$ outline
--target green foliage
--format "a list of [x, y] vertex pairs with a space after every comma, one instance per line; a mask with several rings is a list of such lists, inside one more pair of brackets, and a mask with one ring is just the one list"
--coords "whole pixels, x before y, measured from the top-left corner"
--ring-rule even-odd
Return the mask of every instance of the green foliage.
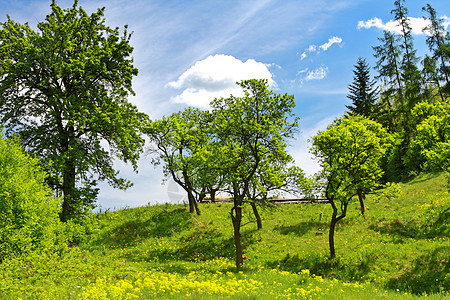
[[148, 149], [149, 153], [156, 155], [151, 162], [155, 165], [164, 162], [163, 172], [165, 176], [171, 176], [175, 182], [181, 186], [187, 193], [191, 211], [194, 212], [194, 207], [199, 212], [196, 202], [205, 196], [207, 189], [218, 188], [213, 186], [216, 181], [217, 173], [212, 170], [213, 163], [215, 162], [210, 145], [209, 126], [210, 116], [209, 112], [191, 108], [187, 108], [162, 119], [149, 123], [145, 131], [149, 137], [151, 144]]
[[63, 195], [61, 219], [65, 220], [82, 215], [93, 206], [98, 191], [95, 187], [98, 180], [106, 181], [115, 187], [124, 189], [130, 186], [129, 182], [119, 177], [113, 166], [114, 155], [125, 162], [130, 162], [135, 168], [144, 143], [139, 131], [148, 117], [127, 101], [127, 96], [134, 93], [132, 89], [132, 77], [137, 75], [137, 69], [133, 67], [132, 48], [129, 43], [130, 37], [125, 27], [122, 37], [118, 28], [112, 29], [105, 25], [104, 8], [90, 15], [79, 6], [76, 0], [70, 9], [62, 9], [52, 0], [51, 12], [43, 22], [38, 23], [36, 32], [26, 24], [22, 25], [10, 19], [0, 25], [0, 117], [8, 132], [18, 132], [27, 151], [40, 158], [50, 176], [48, 181], [54, 190]]
[[0, 136], [0, 262], [6, 257], [13, 255], [24, 254], [36, 249], [43, 250], [55, 249], [61, 228], [58, 218], [58, 207], [59, 199], [53, 196], [45, 183], [46, 174], [40, 169], [38, 160], [27, 155], [23, 152], [18, 139], [5, 139]]
[[413, 113], [420, 122], [417, 126], [417, 135], [411, 144], [416, 156], [420, 155], [424, 162], [423, 169], [427, 171], [438, 171], [447, 170], [450, 166], [450, 104], [448, 103], [437, 102], [433, 104], [422, 103], [416, 106]]

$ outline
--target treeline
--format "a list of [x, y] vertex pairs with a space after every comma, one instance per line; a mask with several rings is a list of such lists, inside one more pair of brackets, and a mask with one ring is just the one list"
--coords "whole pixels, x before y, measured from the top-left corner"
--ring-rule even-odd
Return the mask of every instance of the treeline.
[[414, 45], [414, 39], [404, 0], [394, 1], [394, 8], [391, 12], [398, 25], [399, 32], [384, 31], [383, 36], [379, 38], [379, 45], [373, 47], [376, 63], [374, 80], [370, 74], [370, 67], [365, 58], [359, 58], [354, 68], [354, 80], [349, 86], [349, 93], [348, 98], [352, 100], [352, 104], [347, 106], [350, 113], [365, 116], [383, 125], [395, 138], [395, 143], [386, 159], [383, 168], [385, 170], [384, 181], [398, 181], [407, 179], [421, 172], [449, 170], [450, 152], [449, 143], [450, 133], [449, 120], [450, 108], [449, 104], [450, 88], [449, 78], [450, 66], [450, 36], [444, 26], [444, 19], [439, 18], [434, 8], [429, 4], [423, 7], [424, 18], [429, 23], [422, 31], [427, 35], [426, 42], [429, 52], [424, 58], [420, 58], [416, 55], [417, 51]]

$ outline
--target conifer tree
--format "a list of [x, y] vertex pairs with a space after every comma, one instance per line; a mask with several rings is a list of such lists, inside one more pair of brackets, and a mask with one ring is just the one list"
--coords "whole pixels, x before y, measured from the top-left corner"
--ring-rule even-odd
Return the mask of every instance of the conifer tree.
[[346, 97], [352, 100], [352, 105], [345, 105], [350, 111], [351, 113], [361, 115], [369, 118], [373, 118], [376, 112], [375, 107], [375, 102], [378, 94], [378, 90], [375, 85], [376, 85], [376, 81], [371, 79], [370, 72], [370, 67], [365, 58], [359, 57], [353, 71], [354, 75], [352, 84], [348, 85], [349, 93]]
[[[423, 17], [431, 23], [423, 30], [429, 35], [426, 40], [426, 42], [432, 55], [431, 57], [423, 62], [425, 71], [429, 72], [429, 76], [436, 85], [440, 92], [444, 92], [446, 95], [450, 94], [450, 85], [449, 81], [450, 77], [450, 34], [446, 32], [443, 24], [443, 20], [437, 17], [436, 11], [429, 3], [421, 9], [430, 15]], [[442, 93], [440, 98], [443, 98]], [[441, 88], [441, 81], [443, 85]]]

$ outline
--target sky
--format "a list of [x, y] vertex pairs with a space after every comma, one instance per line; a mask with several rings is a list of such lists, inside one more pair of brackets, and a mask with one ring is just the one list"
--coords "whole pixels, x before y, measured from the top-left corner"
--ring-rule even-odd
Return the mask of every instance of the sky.
[[[346, 111], [348, 87], [352, 83], [354, 66], [359, 57], [365, 57], [372, 67], [376, 64], [372, 47], [379, 45], [377, 38], [382, 37], [384, 30], [397, 31], [391, 11], [394, 7], [394, 0], [286, 0], [226, 1], [116, 0], [102, 1], [80, 0], [78, 4], [90, 14], [104, 5], [107, 26], [123, 28], [125, 24], [133, 34], [131, 39], [135, 67], [139, 68], [139, 75], [133, 79], [133, 88], [136, 94], [128, 99], [154, 121], [190, 106], [207, 109], [210, 101], [217, 97], [238, 96], [240, 91], [234, 82], [244, 79], [267, 78], [273, 92], [294, 95], [296, 100], [295, 114], [300, 118], [300, 130], [295, 140], [289, 141], [289, 152], [308, 175], [318, 171], [319, 167], [309, 153], [309, 139]], [[181, 202], [185, 200], [184, 192], [170, 179], [163, 184], [162, 168], [151, 166], [151, 156], [143, 155], [139, 162], [139, 173], [133, 173], [132, 168], [117, 160], [116, 166], [121, 175], [133, 182], [134, 186], [126, 191], [116, 190], [101, 182], [98, 204], [102, 210], [132, 207], [169, 202]], [[5, 22], [7, 13], [15, 22], [29, 23], [33, 29], [50, 11], [50, 0], [7, 1], [0, 0], [0, 22]], [[426, 36], [420, 31], [424, 24], [422, 7], [428, 3], [432, 5], [446, 24], [450, 24], [450, 7], [447, 0], [408, 0], [406, 4], [414, 35], [418, 55], [422, 57], [427, 53]], [[57, 4], [64, 8], [71, 7], [74, 1], [60, 0]]]

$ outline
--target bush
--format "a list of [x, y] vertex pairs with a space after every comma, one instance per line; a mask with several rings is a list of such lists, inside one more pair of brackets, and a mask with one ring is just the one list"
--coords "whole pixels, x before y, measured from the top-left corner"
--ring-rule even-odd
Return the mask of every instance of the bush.
[[46, 175], [39, 166], [38, 160], [24, 153], [18, 139], [6, 139], [0, 132], [0, 261], [9, 256], [25, 253], [35, 249], [52, 249], [57, 244], [61, 244], [61, 236], [57, 233], [63, 231], [58, 217], [59, 209], [59, 200], [51, 194], [50, 190], [44, 183]]

